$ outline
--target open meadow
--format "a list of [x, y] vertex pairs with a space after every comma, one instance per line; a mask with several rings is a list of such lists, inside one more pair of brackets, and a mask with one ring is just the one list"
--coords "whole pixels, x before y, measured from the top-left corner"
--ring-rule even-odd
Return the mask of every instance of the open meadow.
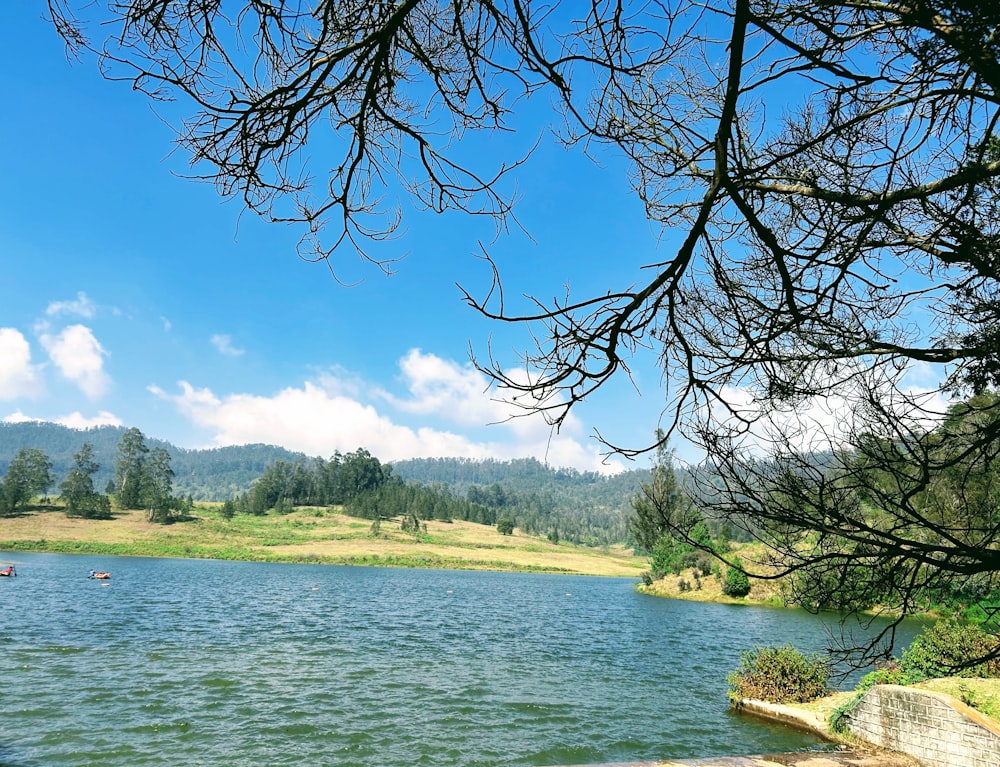
[[381, 520], [377, 534], [373, 534], [372, 521], [347, 516], [328, 509], [301, 509], [285, 515], [238, 516], [226, 521], [213, 506], [197, 505], [187, 519], [166, 525], [149, 523], [143, 511], [118, 511], [110, 521], [69, 518], [60, 510], [33, 510], [16, 517], [0, 518], [0, 550], [285, 562], [565, 573], [638, 578], [649, 563], [623, 547], [596, 549], [519, 534], [501, 535], [494, 527], [474, 523], [426, 521], [426, 530], [417, 535], [401, 531], [399, 521]]

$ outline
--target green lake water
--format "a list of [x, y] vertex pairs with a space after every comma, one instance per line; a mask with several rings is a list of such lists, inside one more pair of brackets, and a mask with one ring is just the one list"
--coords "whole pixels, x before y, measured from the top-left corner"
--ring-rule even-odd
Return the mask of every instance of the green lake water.
[[[703, 604], [636, 595], [632, 579], [429, 570], [410, 570], [12, 553], [0, 557], [16, 564], [19, 578], [0, 580], [0, 687], [5, 709], [0, 721], [0, 767], [183, 765], [308, 765], [402, 767], [537, 767], [776, 752], [822, 747], [811, 735], [729, 712], [725, 676], [738, 665], [740, 653], [756, 645], [790, 643], [806, 651], [824, 648], [832, 621], [798, 611]], [[91, 568], [111, 570], [110, 582], [86, 579]]]

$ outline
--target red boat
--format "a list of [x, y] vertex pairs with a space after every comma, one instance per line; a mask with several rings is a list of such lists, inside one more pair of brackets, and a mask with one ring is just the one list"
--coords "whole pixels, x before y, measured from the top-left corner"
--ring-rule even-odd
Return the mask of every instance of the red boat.
[[16, 572], [13, 565], [9, 565], [6, 570], [0, 570], [0, 577], [16, 577]]
[[101, 572], [91, 571], [87, 578], [105, 580], [110, 579], [111, 575], [109, 571]]

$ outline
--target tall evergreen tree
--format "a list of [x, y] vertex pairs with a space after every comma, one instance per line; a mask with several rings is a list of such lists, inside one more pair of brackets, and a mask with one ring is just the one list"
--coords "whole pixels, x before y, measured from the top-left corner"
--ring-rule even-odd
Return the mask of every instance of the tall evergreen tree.
[[172, 495], [172, 481], [175, 474], [170, 465], [171, 459], [169, 452], [165, 448], [157, 447], [149, 452], [143, 465], [142, 483], [143, 499], [149, 521], [163, 523], [170, 522], [175, 508], [175, 500]]
[[629, 519], [628, 529], [638, 548], [644, 552], [651, 553], [664, 535], [670, 534], [671, 524], [679, 514], [689, 508], [690, 502], [679, 487], [673, 465], [673, 455], [662, 441], [657, 451], [657, 458], [650, 482], [641, 483], [640, 492], [635, 495], [632, 501], [633, 513]]
[[122, 436], [118, 446], [118, 455], [115, 472], [115, 480], [118, 506], [123, 509], [138, 509], [143, 507], [144, 500], [145, 466], [147, 456], [149, 452], [143, 433], [136, 427], [127, 430]]
[[96, 492], [92, 478], [100, 470], [100, 464], [94, 460], [94, 450], [91, 444], [85, 442], [74, 456], [75, 466], [60, 486], [61, 498], [66, 505], [66, 516], [77, 516], [87, 518], [111, 518], [110, 502], [107, 496]]

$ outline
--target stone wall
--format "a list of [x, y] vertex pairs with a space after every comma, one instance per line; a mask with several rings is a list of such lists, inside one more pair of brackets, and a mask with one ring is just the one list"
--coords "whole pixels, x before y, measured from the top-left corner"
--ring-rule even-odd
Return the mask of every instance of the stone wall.
[[922, 690], [892, 685], [876, 685], [869, 690], [848, 716], [848, 731], [859, 739], [887, 749], [911, 755], [927, 767], [1000, 767], [1000, 727], [971, 708], [947, 696]]

